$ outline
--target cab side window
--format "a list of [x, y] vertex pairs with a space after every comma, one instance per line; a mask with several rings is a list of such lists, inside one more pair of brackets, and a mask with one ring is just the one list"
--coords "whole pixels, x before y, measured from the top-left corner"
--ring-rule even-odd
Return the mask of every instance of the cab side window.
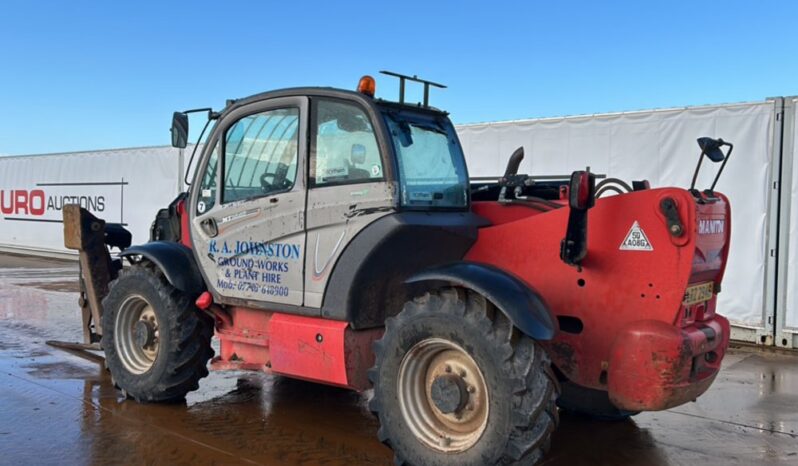
[[215, 204], [217, 188], [216, 185], [216, 177], [218, 165], [218, 142], [212, 152], [201, 180], [200, 187], [200, 194], [196, 209], [198, 216], [211, 209]]
[[379, 150], [373, 128], [367, 114], [356, 105], [337, 101], [320, 99], [314, 102], [313, 129], [310, 160], [310, 177], [311, 185], [317, 187], [332, 185], [369, 182], [383, 179], [383, 168]]
[[299, 111], [296, 107], [272, 110], [244, 117], [228, 129], [225, 136], [222, 202], [226, 203], [259, 197], [291, 190], [295, 183], [298, 159], [298, 145]]

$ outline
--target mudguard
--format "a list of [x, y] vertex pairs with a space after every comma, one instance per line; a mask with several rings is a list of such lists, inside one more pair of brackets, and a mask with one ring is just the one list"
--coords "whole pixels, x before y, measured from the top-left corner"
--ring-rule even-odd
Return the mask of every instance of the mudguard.
[[555, 333], [555, 325], [548, 307], [541, 296], [518, 278], [490, 265], [471, 262], [457, 262], [421, 272], [408, 279], [405, 283], [412, 284], [423, 282], [443, 283], [467, 288], [479, 293], [491, 302], [507, 316], [520, 331], [538, 341], [551, 340]]
[[121, 253], [119, 257], [125, 257], [132, 263], [139, 262], [131, 256], [140, 256], [154, 263], [164, 274], [168, 282], [177, 289], [186, 293], [193, 299], [206, 289], [204, 282], [191, 249], [177, 242], [161, 241], [155, 241], [131, 247]]

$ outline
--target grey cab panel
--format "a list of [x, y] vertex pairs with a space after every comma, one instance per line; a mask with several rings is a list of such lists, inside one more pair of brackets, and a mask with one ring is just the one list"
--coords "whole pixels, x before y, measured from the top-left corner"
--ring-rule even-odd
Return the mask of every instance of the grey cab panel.
[[396, 203], [396, 191], [394, 183], [386, 181], [386, 168], [391, 163], [380, 149], [379, 135], [365, 110], [355, 103], [332, 99], [313, 99], [311, 107], [311, 123], [309, 165], [309, 186], [307, 209], [307, 254], [305, 260], [305, 306], [321, 308], [330, 275], [345, 248], [362, 229], [379, 218], [393, 211]]
[[[192, 244], [204, 279], [217, 302], [305, 315], [313, 315], [352, 322], [357, 328], [377, 325], [380, 318], [394, 313], [393, 305], [400, 297], [402, 279], [412, 271], [461, 258], [473, 241], [474, 233], [469, 207], [467, 172], [451, 121], [441, 112], [374, 101], [356, 93], [322, 89], [294, 89], [260, 95], [234, 102], [223, 112], [206, 145], [189, 200]], [[382, 283], [371, 280], [396, 264], [389, 256], [402, 263], [394, 277]], [[364, 294], [368, 300], [353, 299], [353, 288], [367, 283], [373, 290]], [[414, 260], [418, 248], [431, 250], [432, 262]], [[374, 309], [363, 315], [356, 309], [365, 305]], [[443, 224], [428, 223], [433, 216], [443, 220]]]

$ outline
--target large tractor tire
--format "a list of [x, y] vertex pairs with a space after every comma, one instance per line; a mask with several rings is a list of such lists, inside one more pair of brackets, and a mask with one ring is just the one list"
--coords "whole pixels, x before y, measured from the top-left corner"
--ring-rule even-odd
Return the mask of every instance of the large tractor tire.
[[558, 406], [566, 412], [602, 421], [622, 421], [640, 413], [636, 411], [628, 411], [620, 409], [612, 404], [606, 391], [593, 389], [581, 386], [569, 381], [566, 381], [561, 383], [562, 388], [562, 392], [560, 397], [557, 402]]
[[376, 365], [368, 374], [374, 386], [374, 394], [369, 406], [380, 420], [379, 439], [394, 450], [396, 463], [418, 466], [436, 466], [531, 465], [539, 461], [548, 449], [551, 435], [559, 421], [555, 403], [560, 388], [553, 373], [548, 355], [535, 341], [519, 332], [505, 315], [479, 294], [457, 288], [451, 288], [428, 294], [406, 303], [400, 315], [387, 320], [384, 337], [375, 343]]
[[213, 332], [213, 321], [200, 312], [184, 294], [170, 285], [157, 268], [150, 264], [137, 264], [121, 271], [118, 278], [111, 283], [109, 293], [103, 301], [102, 331], [102, 344], [108, 367], [117, 386], [129, 396], [140, 402], [156, 402], [181, 400], [189, 391], [197, 390], [199, 380], [208, 375], [207, 363], [214, 353], [210, 343]]

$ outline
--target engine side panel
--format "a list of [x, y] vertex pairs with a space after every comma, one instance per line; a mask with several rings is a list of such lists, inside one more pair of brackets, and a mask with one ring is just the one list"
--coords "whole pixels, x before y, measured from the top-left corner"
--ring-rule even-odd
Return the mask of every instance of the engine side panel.
[[[696, 239], [696, 208], [692, 196], [685, 190], [668, 188], [641, 191], [599, 199], [589, 214], [588, 237], [588, 254], [580, 269], [566, 265], [559, 258], [560, 242], [566, 231], [568, 209], [561, 209], [482, 229], [477, 242], [465, 259], [490, 264], [516, 275], [542, 294], [559, 323], [560, 330], [548, 347], [555, 365], [572, 381], [588, 387], [606, 390], [606, 372], [614, 339], [628, 323], [643, 320], [655, 320], [674, 326], [692, 270]], [[676, 202], [679, 215], [687, 230], [681, 238], [670, 235], [666, 219], [659, 208], [660, 200], [671, 196]]]

